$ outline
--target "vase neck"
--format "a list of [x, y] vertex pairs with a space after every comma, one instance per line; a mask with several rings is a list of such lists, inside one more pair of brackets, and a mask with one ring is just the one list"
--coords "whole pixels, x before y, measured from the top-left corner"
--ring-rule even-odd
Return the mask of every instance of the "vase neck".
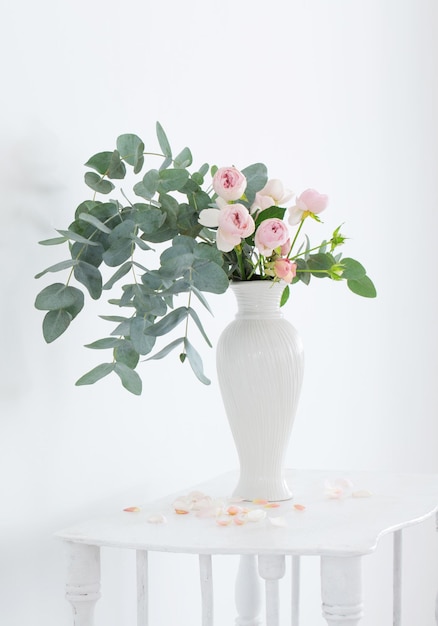
[[284, 286], [279, 282], [267, 281], [244, 281], [231, 283], [231, 287], [236, 297], [238, 308], [236, 315], [236, 319], [267, 319], [283, 318], [283, 314], [280, 308], [280, 301]]

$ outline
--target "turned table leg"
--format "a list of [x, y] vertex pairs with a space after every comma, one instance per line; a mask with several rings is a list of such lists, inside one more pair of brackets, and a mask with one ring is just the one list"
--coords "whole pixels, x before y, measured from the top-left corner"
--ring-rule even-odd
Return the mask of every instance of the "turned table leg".
[[92, 546], [78, 543], [66, 542], [68, 559], [66, 593], [66, 598], [71, 604], [73, 608], [74, 620], [74, 626], [93, 626], [93, 617], [95, 604], [100, 597], [100, 549], [96, 546]]
[[321, 557], [321, 574], [323, 615], [329, 626], [357, 626], [363, 615], [361, 569], [361, 557]]
[[242, 555], [240, 558], [235, 587], [235, 602], [238, 615], [235, 621], [235, 626], [260, 626], [261, 622], [260, 616], [261, 608], [261, 583], [257, 569], [256, 556], [252, 555]]
[[279, 612], [279, 580], [285, 575], [285, 559], [284, 555], [259, 555], [258, 562], [260, 575], [266, 582], [266, 626], [279, 626], [280, 621]]

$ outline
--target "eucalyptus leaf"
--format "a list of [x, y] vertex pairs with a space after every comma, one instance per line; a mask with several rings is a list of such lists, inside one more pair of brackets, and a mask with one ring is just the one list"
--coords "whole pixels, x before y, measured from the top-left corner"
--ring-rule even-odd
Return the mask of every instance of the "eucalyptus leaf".
[[151, 352], [155, 344], [156, 338], [150, 335], [146, 335], [145, 332], [150, 326], [152, 323], [143, 317], [137, 316], [130, 320], [130, 339], [135, 350], [141, 355], [145, 355]]
[[187, 170], [183, 169], [165, 169], [159, 173], [160, 178], [158, 186], [158, 191], [161, 193], [167, 193], [170, 191], [180, 190], [181, 186], [182, 188], [189, 178], [189, 174]]
[[250, 206], [254, 201], [256, 192], [260, 191], [266, 184], [268, 180], [267, 167], [261, 163], [257, 163], [244, 168], [242, 171], [247, 180], [247, 186], [245, 191], [245, 195]]
[[173, 341], [164, 348], [154, 355], [148, 358], [147, 360], [159, 360], [165, 357], [179, 345], [183, 343], [184, 341], [184, 337], [181, 337]]
[[288, 300], [290, 296], [290, 289], [289, 285], [286, 285], [286, 286], [283, 290], [280, 301], [280, 307], [283, 307], [286, 303]]
[[371, 298], [375, 298], [377, 295], [376, 289], [373, 283], [369, 277], [366, 275], [358, 279], [347, 279], [347, 285], [352, 292], [363, 297]]
[[192, 291], [201, 303], [207, 310], [213, 316], [213, 312], [208, 302], [200, 290], [198, 289], [193, 285], [192, 284], [191, 289]]
[[114, 371], [115, 365], [114, 363], [103, 363], [94, 368], [84, 375], [75, 383], [77, 386], [88, 385], [93, 384], [105, 377]]
[[79, 260], [74, 268], [74, 275], [77, 281], [83, 284], [88, 290], [92, 299], [99, 299], [102, 292], [102, 277], [98, 268], [93, 265], [83, 261]]
[[118, 150], [114, 150], [111, 156], [111, 158], [107, 173], [108, 178], [113, 179], [123, 179], [126, 174], [126, 168], [123, 162], [120, 157]]
[[79, 220], [81, 220], [89, 223], [96, 227], [99, 230], [107, 234], [111, 233], [111, 229], [109, 228], [102, 222], [96, 217], [90, 213], [81, 213], [79, 216]]
[[194, 261], [190, 274], [191, 281], [196, 288], [201, 291], [205, 291], [218, 294], [224, 293], [227, 289], [229, 285], [229, 278], [222, 268], [215, 263], [204, 259]]
[[85, 167], [89, 167], [97, 171], [100, 175], [105, 175], [110, 165], [112, 157], [112, 152], [108, 151], [104, 151], [106, 152], [101, 152], [94, 155], [85, 163]]
[[193, 158], [190, 149], [186, 146], [174, 159], [174, 166], [177, 168], [184, 168], [188, 167], [192, 164], [193, 160]]
[[73, 317], [65, 310], [61, 309], [59, 310], [50, 310], [45, 316], [43, 322], [43, 335], [46, 342], [51, 343], [66, 331]]
[[356, 280], [360, 279], [366, 275], [366, 271], [364, 267], [357, 261], [351, 258], [341, 258], [341, 264], [343, 267], [342, 278]]
[[47, 268], [41, 272], [34, 276], [38, 279], [47, 273], [52, 272], [52, 273], [64, 270], [72, 267], [77, 264], [77, 260], [75, 259], [69, 259], [62, 262], [56, 264]]
[[328, 271], [335, 263], [334, 259], [331, 254], [325, 253], [318, 253], [316, 254], [309, 255], [307, 262], [309, 268], [313, 276], [320, 278], [328, 277]]
[[255, 222], [256, 228], [264, 221], [268, 219], [276, 218], [282, 220], [284, 217], [286, 210], [285, 208], [278, 207], [273, 205], [272, 207], [265, 209], [258, 214]]
[[137, 222], [140, 229], [146, 234], [153, 233], [161, 228], [166, 219], [166, 214], [159, 209], [146, 205], [135, 205], [137, 209]]
[[115, 337], [111, 337], [107, 338], [104, 338], [91, 343], [85, 345], [86, 348], [95, 349], [112, 349], [118, 346], [123, 340]]
[[95, 246], [99, 246], [100, 244], [98, 242], [92, 241], [86, 238], [71, 230], [59, 230], [56, 232], [58, 232], [66, 238], [70, 240], [85, 244], [86, 245]]
[[139, 356], [138, 352], [134, 349], [131, 340], [120, 340], [115, 347], [114, 352], [114, 357], [117, 362], [121, 362], [128, 366], [129, 368], [134, 369], [137, 365], [139, 361]]
[[166, 334], [172, 330], [182, 322], [186, 320], [188, 315], [188, 311], [187, 307], [181, 307], [173, 310], [165, 316], [159, 321], [147, 327], [144, 332], [148, 335], [156, 337]]
[[74, 287], [65, 285], [61, 283], [55, 283], [44, 288], [37, 296], [35, 302], [35, 307], [40, 310], [44, 310], [48, 311], [53, 310], [65, 309], [78, 303], [78, 302], [83, 304], [84, 297], [82, 292], [78, 289]]
[[102, 289], [107, 290], [111, 289], [117, 281], [121, 279], [124, 276], [131, 270], [132, 266], [132, 262], [127, 262], [122, 264], [118, 269], [107, 282], [103, 285]]
[[135, 134], [123, 134], [117, 138], [117, 149], [120, 154], [121, 158], [134, 168], [134, 173], [138, 173], [141, 169], [144, 159], [143, 160], [144, 145], [143, 141]]
[[142, 382], [140, 377], [137, 372], [136, 372], [121, 361], [117, 361], [114, 365], [114, 371], [119, 377], [121, 381], [123, 386], [129, 391], [135, 395], [141, 395], [142, 389]]
[[188, 360], [192, 369], [196, 376], [203, 384], [208, 385], [212, 382], [204, 375], [203, 368], [202, 360], [199, 354], [187, 338], [184, 341], [184, 345]]
[[62, 244], [69, 240], [65, 237], [55, 237], [57, 238], [52, 238], [44, 240], [38, 241], [39, 245], [48, 246], [50, 246]]
[[157, 120], [156, 127], [156, 131], [157, 137], [160, 147], [163, 152], [164, 156], [168, 157], [172, 157], [172, 151], [168, 140], [164, 130], [160, 123]]
[[152, 199], [158, 190], [160, 179], [160, 173], [157, 169], [152, 169], [145, 174], [141, 182], [144, 191], [140, 194], [137, 194], [148, 199]]
[[199, 330], [209, 347], [213, 347], [204, 329], [201, 321], [195, 310], [191, 307], [189, 307], [188, 310], [189, 313], [192, 318], [197, 326]]
[[87, 172], [84, 177], [85, 183], [93, 190], [103, 194], [108, 194], [114, 189], [114, 185], [111, 181], [103, 179], [102, 177], [97, 174], [93, 172]]

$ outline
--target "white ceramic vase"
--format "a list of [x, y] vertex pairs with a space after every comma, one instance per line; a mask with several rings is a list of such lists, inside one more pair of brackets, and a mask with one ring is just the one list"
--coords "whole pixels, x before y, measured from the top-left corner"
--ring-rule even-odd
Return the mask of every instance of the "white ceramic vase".
[[235, 282], [230, 285], [237, 299], [238, 310], [234, 320], [222, 332], [217, 347], [217, 373], [224, 405], [238, 453], [240, 465], [240, 478], [233, 494], [246, 500], [263, 499], [270, 501], [287, 500], [293, 496], [284, 479], [284, 462], [294, 420], [302, 383], [304, 360], [302, 342], [296, 330], [284, 317], [279, 305], [284, 285], [266, 280]]

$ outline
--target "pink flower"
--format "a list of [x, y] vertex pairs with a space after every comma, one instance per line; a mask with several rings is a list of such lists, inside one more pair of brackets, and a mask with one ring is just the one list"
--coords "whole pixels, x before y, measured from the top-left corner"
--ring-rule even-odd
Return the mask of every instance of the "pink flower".
[[289, 254], [291, 246], [291, 242], [289, 237], [286, 242], [281, 246], [280, 251], [280, 255], [282, 256], [286, 256]]
[[320, 193], [313, 189], [307, 189], [297, 198], [296, 205], [289, 209], [289, 224], [294, 225], [298, 224], [299, 222], [310, 214], [318, 214], [326, 208], [328, 203], [328, 196]]
[[258, 249], [260, 253], [267, 257], [271, 256], [275, 248], [282, 247], [289, 240], [289, 232], [287, 227], [283, 221], [278, 218], [270, 218], [261, 222], [255, 234], [255, 245]]
[[277, 277], [283, 280], [287, 283], [291, 283], [296, 274], [297, 265], [289, 259], [285, 258], [280, 258], [275, 261], [274, 269], [276, 277]]
[[218, 196], [228, 201], [238, 200], [243, 194], [246, 188], [247, 184], [246, 178], [240, 171], [233, 167], [225, 167], [217, 169], [212, 182], [214, 191], [216, 192]]
[[216, 245], [218, 249], [224, 252], [229, 252], [245, 238], [252, 234], [255, 229], [255, 224], [247, 208], [239, 203], [226, 205], [220, 209], [205, 209], [200, 212], [199, 221], [202, 225], [209, 227], [217, 227]]
[[279, 179], [270, 179], [262, 190], [256, 193], [254, 201], [251, 207], [251, 213], [264, 210], [272, 206], [283, 206], [293, 197], [294, 193], [290, 190], [284, 189], [283, 184]]

